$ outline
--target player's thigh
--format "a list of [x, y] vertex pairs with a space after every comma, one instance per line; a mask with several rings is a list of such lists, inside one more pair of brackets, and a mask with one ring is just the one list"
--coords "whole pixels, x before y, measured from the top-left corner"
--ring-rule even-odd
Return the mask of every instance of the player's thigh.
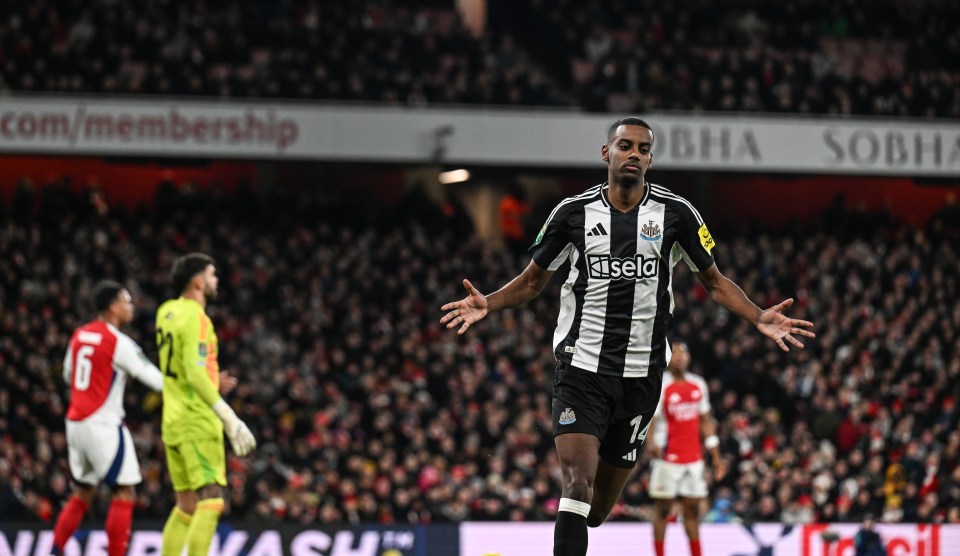
[[703, 460], [686, 464], [682, 464], [682, 470], [677, 482], [677, 494], [682, 497], [695, 498], [705, 498], [708, 494], [708, 486], [705, 477], [705, 465]]
[[597, 475], [595, 481], [595, 491], [594, 501], [602, 508], [607, 508], [608, 512], [612, 508], [632, 474], [634, 469], [617, 466], [612, 464], [606, 460], [601, 458], [598, 466]]
[[175, 491], [199, 491], [205, 486], [214, 484], [222, 486], [226, 485], [225, 451], [222, 439], [202, 439], [185, 441], [175, 445], [169, 445], [165, 447], [169, 472]]
[[677, 497], [677, 483], [680, 478], [680, 471], [677, 465], [663, 460], [654, 460], [652, 463], [650, 480], [649, 493], [650, 497], [655, 499], [671, 500]]
[[112, 481], [108, 472], [108, 477], [104, 482], [111, 486], [130, 487], [142, 483], [142, 478], [135, 446], [132, 436], [129, 430], [126, 426], [121, 426], [120, 432], [120, 436], [122, 447], [118, 452], [122, 451], [122, 460], [118, 463], [114, 463], [117, 474]]
[[84, 421], [79, 422], [67, 421], [67, 436], [70, 468], [75, 481], [82, 484], [95, 485], [102, 482], [112, 487], [118, 485], [133, 485], [142, 482], [134, 444], [130, 434], [124, 425], [110, 425]]
[[601, 441], [600, 456], [612, 465], [626, 469], [632, 469], [640, 457], [646, 436], [659, 400], [661, 380], [656, 376], [618, 380], [619, 392], [615, 404], [611, 423]]
[[633, 469], [616, 466], [601, 457], [597, 470], [594, 485], [590, 514], [588, 518], [588, 525], [594, 527], [598, 526], [606, 520], [620, 496], [624, 487], [632, 474]]

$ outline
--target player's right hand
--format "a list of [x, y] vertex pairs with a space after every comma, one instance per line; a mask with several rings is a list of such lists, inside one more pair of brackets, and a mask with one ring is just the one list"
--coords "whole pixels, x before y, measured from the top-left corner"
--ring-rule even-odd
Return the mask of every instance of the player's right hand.
[[473, 323], [477, 322], [486, 316], [488, 312], [488, 302], [485, 296], [478, 291], [468, 280], [464, 279], [463, 284], [469, 294], [463, 300], [447, 303], [441, 307], [441, 311], [449, 311], [441, 320], [441, 324], [445, 324], [448, 329], [461, 325], [458, 334], [463, 334]]
[[243, 457], [247, 455], [256, 448], [256, 440], [252, 433], [243, 421], [237, 419], [233, 427], [232, 431], [225, 428], [225, 431], [230, 442], [233, 452], [239, 457]]

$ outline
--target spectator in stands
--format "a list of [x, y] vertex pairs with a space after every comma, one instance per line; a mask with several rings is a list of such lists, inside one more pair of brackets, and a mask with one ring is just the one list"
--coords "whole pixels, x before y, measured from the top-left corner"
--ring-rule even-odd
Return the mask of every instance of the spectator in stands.
[[171, 11], [162, 0], [126, 0], [73, 4], [43, 0], [9, 0], [0, 27], [0, 90], [31, 92], [142, 94], [313, 99], [418, 106], [441, 103], [576, 106], [589, 110], [622, 112], [659, 110], [732, 111], [960, 118], [960, 43], [948, 40], [960, 26], [960, 10], [948, 2], [880, 0], [866, 8], [862, 3], [813, 0], [667, 3], [645, 0], [630, 3], [516, 2], [489, 0], [489, 23], [480, 37], [471, 36], [455, 9], [418, 2], [366, 1], [349, 3], [313, 3], [301, 8], [248, 1], [213, 5], [192, 3]]
[[524, 252], [529, 245], [526, 221], [530, 208], [525, 189], [519, 183], [513, 183], [507, 193], [501, 199], [499, 205], [499, 212], [501, 236], [510, 248], [515, 252]]
[[881, 538], [874, 528], [875, 525], [873, 516], [868, 514], [864, 519], [861, 528], [854, 537], [855, 556], [886, 556], [887, 551]]

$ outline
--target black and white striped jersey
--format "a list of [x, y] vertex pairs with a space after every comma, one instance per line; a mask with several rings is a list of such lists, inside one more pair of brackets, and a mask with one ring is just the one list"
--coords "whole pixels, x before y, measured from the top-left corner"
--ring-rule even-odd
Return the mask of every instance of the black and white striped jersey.
[[543, 268], [553, 271], [569, 258], [570, 270], [561, 292], [561, 306], [553, 342], [558, 361], [590, 372], [627, 377], [645, 377], [650, 369], [662, 371], [669, 360], [674, 302], [671, 285], [673, 267], [681, 258], [696, 272], [713, 264], [713, 240], [697, 210], [686, 200], [663, 187], [647, 183], [643, 199], [638, 206], [625, 213], [613, 208], [608, 201], [608, 186], [605, 182], [559, 203], [550, 214], [531, 249], [534, 261]]

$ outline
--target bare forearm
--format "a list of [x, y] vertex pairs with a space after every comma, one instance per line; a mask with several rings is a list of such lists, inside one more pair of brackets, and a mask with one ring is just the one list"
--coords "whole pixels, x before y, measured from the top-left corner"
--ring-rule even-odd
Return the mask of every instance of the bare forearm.
[[742, 290], [734, 283], [725, 277], [720, 276], [710, 288], [708, 288], [708, 292], [712, 300], [754, 325], [758, 323], [762, 310], [750, 300]]
[[[702, 418], [702, 432], [704, 439], [707, 439], [716, 436], [716, 425], [712, 418], [708, 415], [704, 415]], [[713, 463], [719, 461], [720, 455], [718, 444], [708, 447]]]
[[530, 301], [537, 296], [542, 288], [542, 285], [530, 278], [525, 273], [518, 276], [497, 291], [486, 296], [488, 304], [488, 311], [492, 312], [514, 307]]

